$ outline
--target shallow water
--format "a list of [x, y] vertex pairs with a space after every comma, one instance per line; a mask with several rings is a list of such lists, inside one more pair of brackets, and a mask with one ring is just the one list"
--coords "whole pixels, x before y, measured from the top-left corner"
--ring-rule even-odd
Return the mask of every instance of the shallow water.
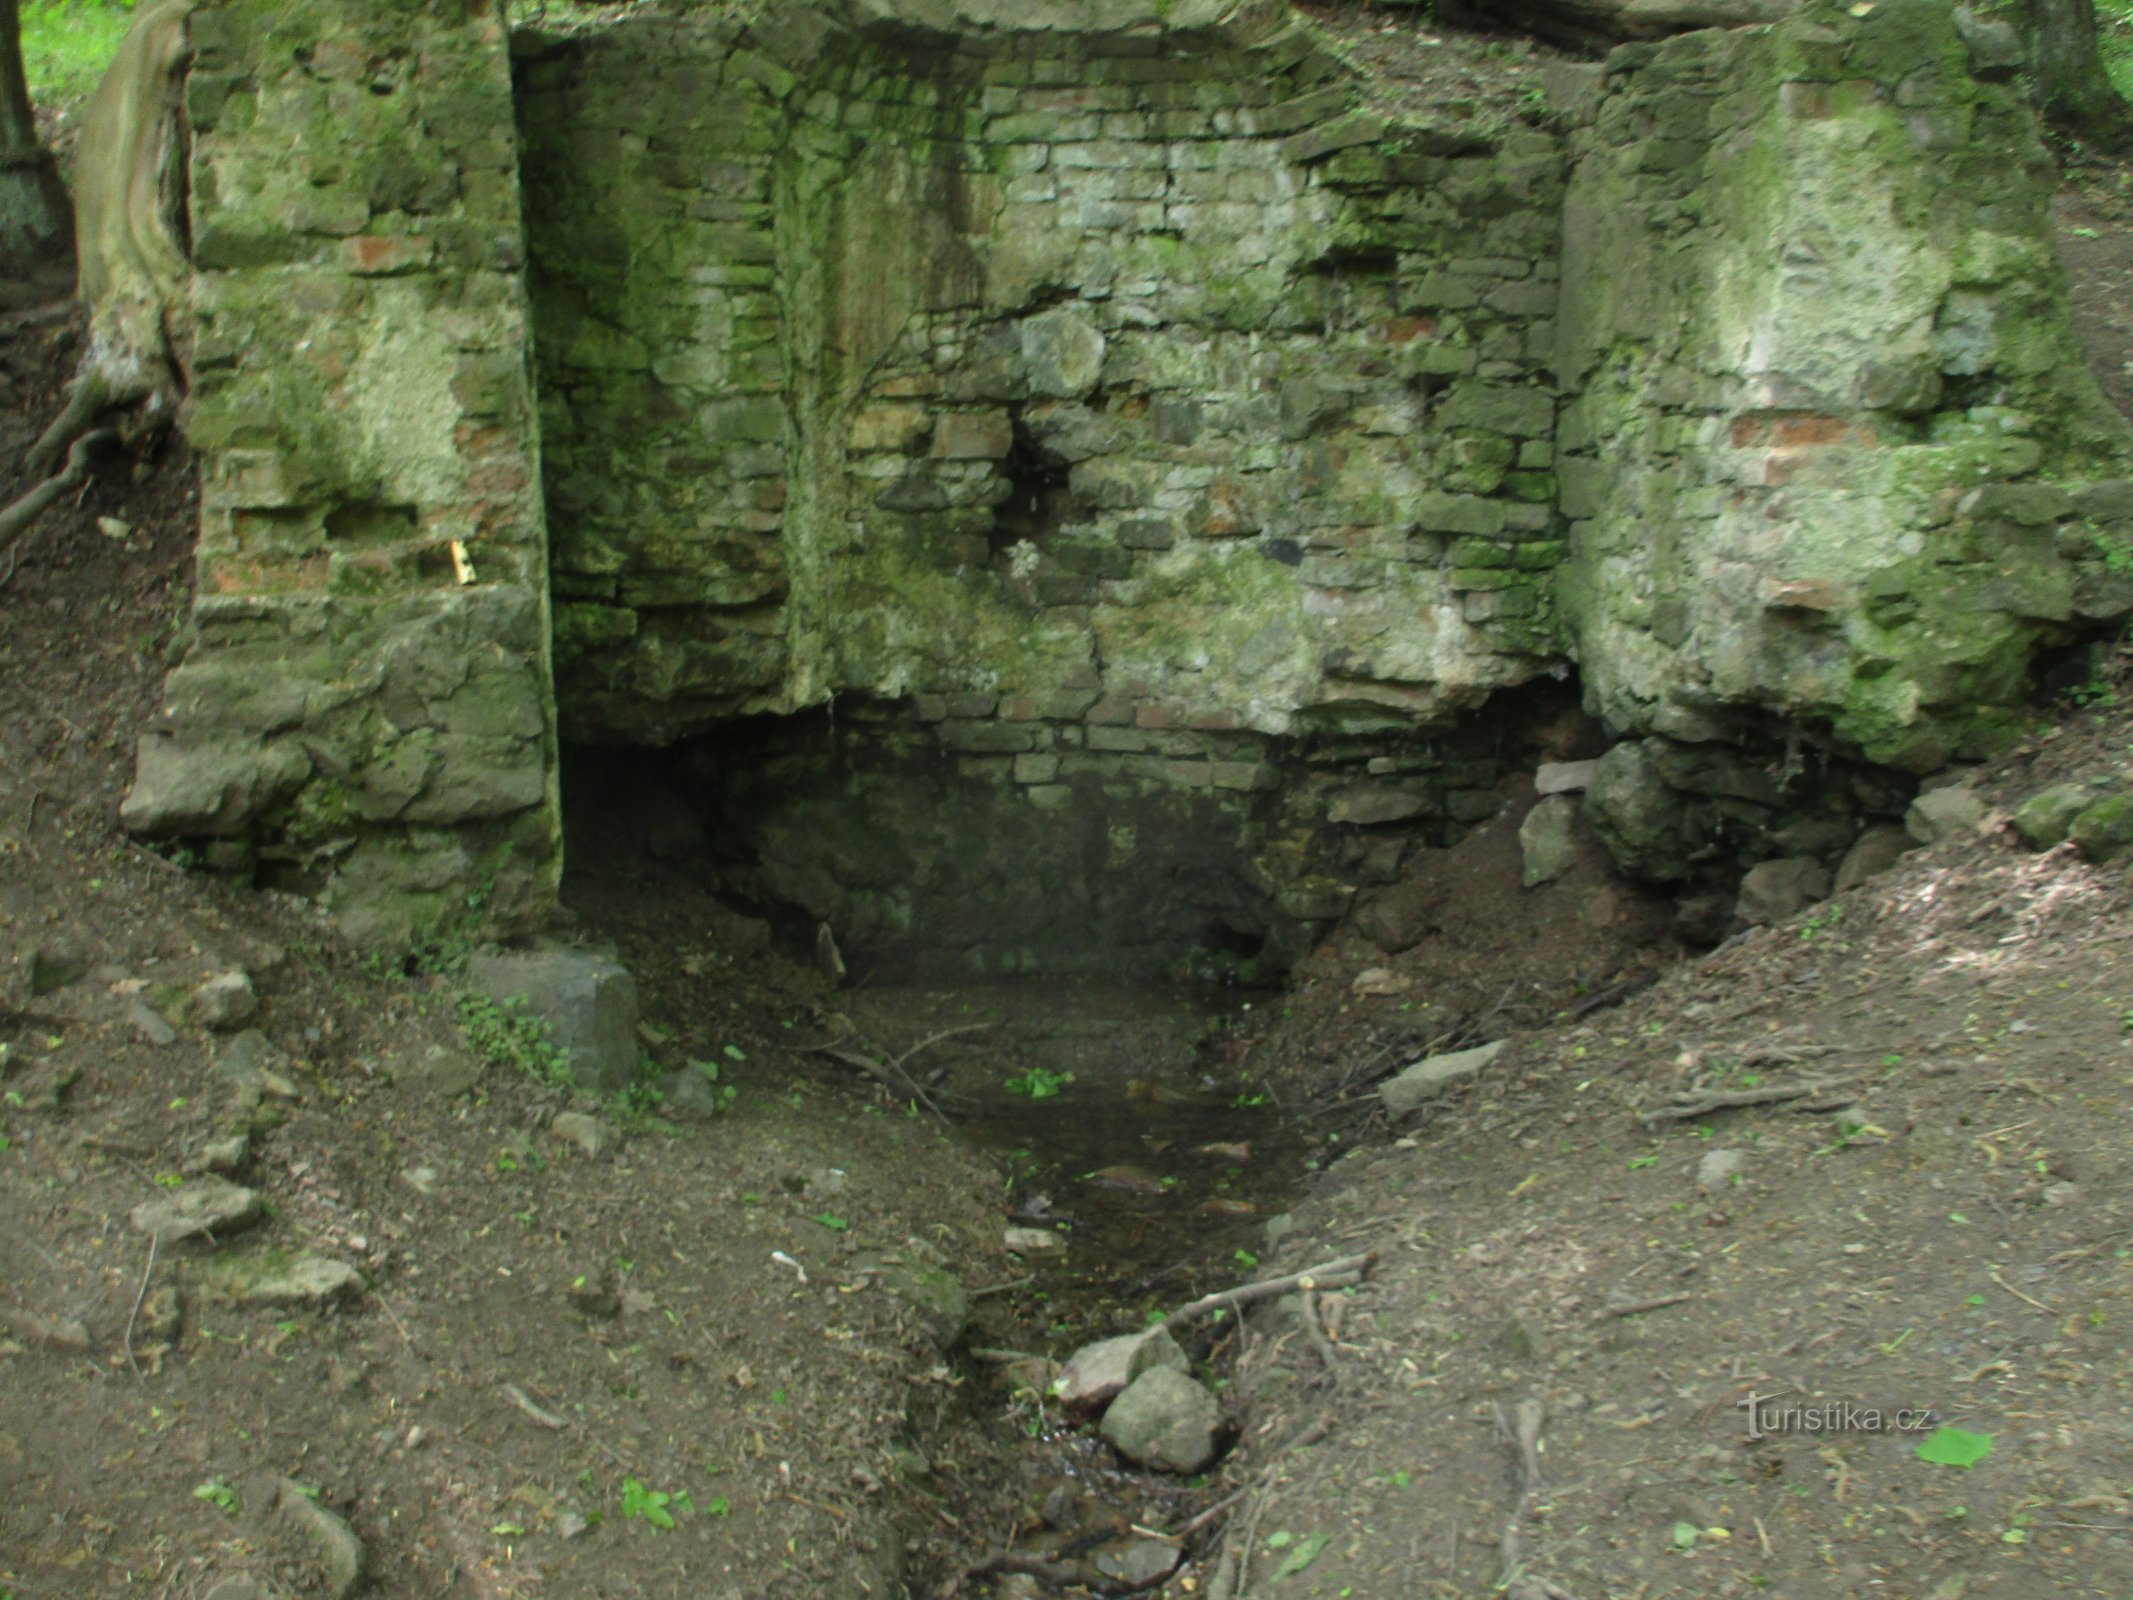
[[1250, 991], [1088, 979], [1026, 979], [947, 988], [927, 987], [847, 995], [849, 1010], [875, 1038], [917, 1040], [947, 1028], [972, 1027], [911, 1057], [908, 1070], [934, 1093], [964, 1134], [999, 1159], [1011, 1179], [1001, 1198], [1002, 1226], [1044, 1229], [1062, 1240], [1063, 1249], [1021, 1253], [1030, 1282], [1013, 1297], [1024, 1316], [1087, 1325], [1182, 1303], [1200, 1293], [1250, 1278], [1265, 1241], [1264, 1223], [1291, 1204], [1308, 1172], [1314, 1144], [1252, 1076], [1238, 1025], [1252, 1006], [1280, 1002]]

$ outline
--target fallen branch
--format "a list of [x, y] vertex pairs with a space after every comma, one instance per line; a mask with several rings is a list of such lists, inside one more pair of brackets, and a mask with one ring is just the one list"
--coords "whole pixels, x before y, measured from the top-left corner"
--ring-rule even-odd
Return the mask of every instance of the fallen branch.
[[1607, 1313], [1613, 1317], [1624, 1318], [1670, 1307], [1685, 1302], [1691, 1298], [1686, 1292], [1679, 1292], [1636, 1300], [1610, 1300], [1606, 1306]]
[[549, 1411], [535, 1403], [526, 1392], [516, 1384], [506, 1383], [501, 1386], [501, 1391], [512, 1404], [540, 1427], [552, 1431], [563, 1431], [567, 1426], [567, 1420], [559, 1415]]
[[145, 1266], [124, 1332], [123, 1347], [128, 1366], [138, 1383], [144, 1381], [134, 1355], [133, 1339], [139, 1316], [149, 1286], [160, 1238], [160, 1233], [152, 1233]]
[[1360, 1282], [1374, 1265], [1377, 1256], [1372, 1252], [1348, 1257], [1283, 1276], [1212, 1293], [1168, 1315], [1159, 1326], [1169, 1333], [1198, 1321], [1217, 1310], [1240, 1309], [1245, 1305], [1300, 1290], [1315, 1290], [1347, 1287]]
[[921, 1104], [946, 1128], [952, 1126], [947, 1116], [925, 1090], [893, 1063], [883, 1063], [854, 1051], [830, 1044], [819, 1044], [808, 1047], [811, 1053], [825, 1056], [858, 1068], [876, 1079], [895, 1094], [909, 1096]]
[[889, 1064], [892, 1070], [905, 1071], [912, 1059], [928, 1048], [955, 1036], [993, 1028], [996, 1024], [989, 1021], [946, 1028], [922, 1039], [895, 1057]]
[[1659, 975], [1655, 973], [1630, 978], [1607, 987], [1567, 1008], [1561, 1015], [1564, 1021], [1575, 1020], [1597, 1011], [1619, 1005], [1657, 983]]
[[1311, 1289], [1303, 1292], [1300, 1297], [1303, 1324], [1315, 1354], [1322, 1366], [1328, 1392], [1336, 1391], [1341, 1383], [1337, 1357], [1319, 1315], [1317, 1290]]
[[1838, 1080], [1766, 1085], [1742, 1090], [1692, 1092], [1676, 1096], [1672, 1102], [1642, 1113], [1640, 1120], [1647, 1124], [1691, 1119], [1720, 1110], [1781, 1103], [1825, 1094], [1841, 1085]]

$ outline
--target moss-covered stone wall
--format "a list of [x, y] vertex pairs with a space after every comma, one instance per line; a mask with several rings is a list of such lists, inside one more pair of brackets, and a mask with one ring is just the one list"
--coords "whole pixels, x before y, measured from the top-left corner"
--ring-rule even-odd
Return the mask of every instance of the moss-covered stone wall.
[[[1260, 906], [1246, 933], [1293, 947], [1414, 838], [1441, 843], [1491, 809], [1503, 769], [1442, 736], [1492, 695], [1571, 671], [1614, 733], [1764, 752], [1808, 741], [1916, 772], [1985, 747], [2017, 715], [2033, 653], [2127, 614], [2128, 437], [2075, 358], [2044, 208], [2049, 171], [2004, 65], [1976, 62], [1935, 0], [1813, 1], [1780, 25], [1690, 34], [1553, 71], [1553, 107], [1481, 135], [1391, 105], [1282, 0], [833, 0], [638, 10], [590, 31], [506, 35], [486, 5], [233, 0], [198, 13], [192, 87], [197, 349], [193, 427], [206, 482], [196, 634], [127, 812], [142, 831], [221, 840], [216, 856], [319, 891], [367, 936], [417, 942], [458, 923], [538, 921], [554, 891], [556, 740], [671, 746], [754, 718], [858, 706], [885, 766], [985, 788], [1000, 838], [1137, 838], [1146, 853], [1063, 845], [1043, 871], [1104, 858], [1091, 907], [1157, 863], [1198, 861], [1154, 836], [1221, 837]], [[895, 918], [860, 871], [816, 914]], [[757, 809], [764, 840], [805, 836]], [[1222, 887], [1188, 915], [1235, 911]]]
[[191, 640], [159, 725], [145, 737], [125, 820], [142, 833], [218, 841], [212, 859], [319, 893], [361, 939], [401, 946], [542, 922], [552, 904], [558, 852], [546, 554], [537, 427], [532, 413], [516, 151], [502, 10], [455, 0], [357, 7], [334, 0], [231, 0], [193, 13], [190, 83], [193, 385], [187, 429], [202, 462], [203, 512]]
[[[1297, 908], [1322, 921], [1343, 907], [1360, 828], [1399, 822], [1434, 839], [1463, 823], [1426, 747], [1453, 713], [1542, 671], [1561, 653], [1546, 578], [1565, 550], [1553, 505], [1554, 333], [1562, 158], [1552, 136], [1522, 125], [1483, 140], [1377, 114], [1353, 73], [1284, 5], [1197, 7], [1203, 19], [1120, 6], [1115, 26], [1041, 27], [1041, 6], [998, 28], [933, 26], [824, 8], [774, 7], [748, 25], [703, 16], [643, 19], [591, 36], [521, 39], [518, 72], [557, 602], [558, 693], [567, 737], [661, 743], [846, 697], [893, 700], [947, 761], [1029, 815], [1171, 805], [1180, 835], [1229, 834], [1242, 877], [1262, 881], [1258, 922], [1288, 940]], [[1117, 867], [1125, 885], [1158, 853], [1155, 825], [1124, 827], [1149, 853]], [[1288, 740], [1316, 738], [1319, 759], [1278, 776]]]
[[2053, 176], [2017, 84], [1974, 66], [1945, 4], [1896, 0], [1869, 8], [1817, 3], [1778, 27], [1709, 32], [1620, 49], [1588, 75], [1564, 224], [1571, 264], [1563, 315], [1562, 507], [1573, 549], [1556, 590], [1592, 704], [1619, 729], [1705, 743], [1757, 722], [1828, 734], [1875, 760], [1919, 773], [1988, 748], [2018, 716], [2036, 648], [2124, 614], [2133, 597], [2104, 561], [2115, 535], [2096, 520], [2126, 501], [2127, 428], [2090, 382], [2073, 339], [2046, 209]]
[[790, 709], [841, 692], [1033, 695], [1067, 723], [1104, 698], [1275, 734], [1351, 703], [1425, 720], [1529, 676], [1556, 647], [1541, 577], [1560, 555], [1549, 439], [1560, 159], [1549, 137], [1527, 129], [1459, 148], [1361, 109], [1358, 83], [1284, 7], [1257, 7], [1217, 28], [952, 33], [892, 24], [819, 29], [663, 20], [522, 48], [520, 80], [558, 587], [559, 684], [567, 730], [584, 737], [672, 738], [741, 711]]

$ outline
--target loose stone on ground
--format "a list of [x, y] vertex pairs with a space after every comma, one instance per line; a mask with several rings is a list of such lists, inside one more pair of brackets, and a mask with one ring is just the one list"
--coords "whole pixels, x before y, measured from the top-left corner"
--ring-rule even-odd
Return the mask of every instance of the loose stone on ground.
[[1127, 1457], [1143, 1465], [1181, 1474], [1197, 1473], [1214, 1459], [1223, 1425], [1220, 1406], [1215, 1397], [1185, 1374], [1161, 1365], [1138, 1376], [1107, 1409], [1100, 1430], [1102, 1437]]
[[1466, 1050], [1429, 1058], [1411, 1065], [1379, 1087], [1380, 1097], [1390, 1115], [1399, 1116], [1408, 1113], [1476, 1075], [1502, 1052], [1507, 1041], [1500, 1040]]
[[156, 1237], [166, 1244], [207, 1235], [235, 1232], [258, 1221], [263, 1214], [263, 1200], [258, 1191], [212, 1177], [200, 1182], [189, 1183], [135, 1207], [129, 1217], [136, 1230]]

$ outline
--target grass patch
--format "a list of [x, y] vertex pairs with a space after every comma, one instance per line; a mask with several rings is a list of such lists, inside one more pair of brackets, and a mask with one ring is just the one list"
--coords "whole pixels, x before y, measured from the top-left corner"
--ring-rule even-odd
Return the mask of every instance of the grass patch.
[[2111, 83], [2121, 96], [2133, 99], [2133, 0], [2097, 0], [2095, 7], [2102, 58]]
[[134, 0], [24, 0], [20, 13], [23, 58], [30, 96], [38, 104], [53, 107], [78, 103], [93, 90], [109, 64], [134, 16]]

